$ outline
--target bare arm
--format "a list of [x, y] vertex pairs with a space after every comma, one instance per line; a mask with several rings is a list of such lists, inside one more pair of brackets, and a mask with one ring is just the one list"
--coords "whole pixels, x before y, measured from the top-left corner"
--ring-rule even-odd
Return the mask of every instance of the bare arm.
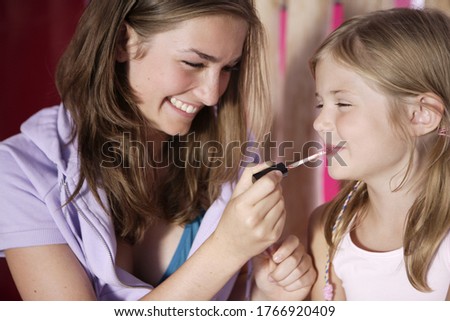
[[[328, 246], [325, 238], [324, 231], [323, 213], [324, 205], [323, 205], [315, 210], [311, 216], [309, 231], [310, 238], [309, 242], [310, 246], [310, 251], [313, 258], [313, 263], [317, 271], [318, 275], [317, 279], [311, 291], [311, 300], [324, 300], [323, 291], [325, 284], [325, 268], [327, 260]], [[333, 266], [331, 265], [330, 269], [331, 273], [330, 277], [330, 281], [334, 288], [334, 293], [333, 300], [346, 300], [345, 292], [338, 277], [335, 275]]]
[[90, 281], [85, 271], [67, 244], [60, 245], [50, 245], [11, 249], [5, 251], [6, 259], [17, 288], [23, 300], [95, 300], [96, 297]]
[[[169, 278], [141, 299], [146, 300], [210, 300], [249, 259], [263, 251], [278, 240], [284, 227], [285, 217], [284, 204], [280, 185], [281, 175], [277, 172], [271, 172], [253, 184], [251, 178], [253, 173], [262, 169], [262, 166], [246, 169], [236, 187], [232, 197], [224, 212], [217, 228], [199, 249]], [[85, 271], [68, 245], [47, 245], [14, 249], [5, 251], [8, 264], [19, 291], [24, 300], [96, 300], [94, 290]]]
[[217, 228], [205, 242], [173, 275], [142, 299], [201, 300], [210, 300], [238, 270], [249, 260], [263, 251], [278, 240], [284, 228], [285, 216], [284, 203], [280, 186], [281, 176], [280, 172], [271, 172], [253, 184], [251, 178], [252, 174], [268, 166], [245, 169], [240, 181], [236, 187], [232, 197], [223, 214]]
[[[7, 261], [17, 288], [23, 300], [96, 300], [96, 296], [88, 276], [68, 245], [48, 245], [5, 250]], [[212, 241], [206, 241], [204, 245], [200, 247], [196, 254], [169, 278], [141, 299], [144, 300], [206, 300], [211, 298], [231, 277], [240, 267], [241, 262], [230, 259], [224, 261], [225, 255], [216, 249]]]

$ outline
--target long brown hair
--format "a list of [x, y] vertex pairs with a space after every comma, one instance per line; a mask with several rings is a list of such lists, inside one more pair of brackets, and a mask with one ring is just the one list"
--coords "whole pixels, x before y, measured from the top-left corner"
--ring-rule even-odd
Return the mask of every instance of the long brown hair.
[[[137, 0], [133, 1], [113, 0], [92, 0], [81, 18], [75, 34], [68, 48], [60, 61], [56, 74], [57, 86], [65, 106], [74, 120], [74, 138], [78, 143], [81, 176], [78, 187], [71, 197], [76, 196], [85, 180], [100, 203], [98, 189], [104, 189], [110, 204], [101, 204], [110, 212], [118, 236], [134, 243], [142, 237], [146, 229], [157, 215], [170, 222], [182, 224], [190, 221], [196, 217], [201, 209], [207, 209], [219, 195], [223, 183], [237, 179], [242, 154], [240, 148], [225, 149], [229, 144], [237, 142], [240, 147], [250, 134], [258, 142], [269, 129], [271, 122], [266, 71], [264, 31], [251, 0]], [[249, 27], [238, 72], [233, 70], [227, 90], [221, 98], [216, 109], [203, 107], [194, 120], [188, 134], [181, 137], [173, 137], [162, 146], [163, 155], [154, 155], [150, 141], [155, 138], [157, 145], [163, 134], [152, 128], [151, 124], [142, 114], [137, 106], [137, 98], [129, 86], [124, 65], [116, 62], [116, 51], [125, 22], [145, 41], [157, 33], [175, 28], [180, 22], [201, 16], [219, 14], [236, 16], [245, 20]], [[167, 180], [161, 183], [157, 181], [159, 156], [162, 163], [170, 167]], [[216, 142], [219, 147], [215, 155], [198, 148], [207, 142]], [[213, 163], [214, 157], [222, 159], [222, 164]]]
[[[417, 146], [418, 141], [406, 134], [405, 121], [405, 99], [424, 93], [430, 92], [442, 99], [445, 107], [440, 127], [449, 129], [450, 87], [450, 18], [436, 10], [392, 9], [371, 13], [367, 15], [350, 19], [328, 37], [318, 50], [311, 61], [313, 73], [318, 62], [326, 55], [330, 55], [339, 62], [355, 71], [374, 85], [390, 99], [390, 120], [393, 127], [412, 146]], [[450, 158], [449, 137], [438, 135], [435, 131], [435, 138], [426, 149], [427, 165], [418, 181], [423, 188], [408, 213], [403, 236], [404, 258], [408, 277], [411, 284], [420, 291], [430, 291], [427, 281], [427, 274], [432, 260], [440, 244], [450, 228]], [[338, 195], [325, 209], [325, 236], [330, 248], [330, 258], [334, 254], [342, 238], [360, 219], [369, 200], [366, 184], [360, 184], [349, 203], [345, 212], [335, 231], [331, 232], [347, 195], [353, 188], [356, 182], [348, 182]], [[396, 189], [400, 189], [410, 173], [412, 157], [412, 153], [409, 165], [402, 183]]]

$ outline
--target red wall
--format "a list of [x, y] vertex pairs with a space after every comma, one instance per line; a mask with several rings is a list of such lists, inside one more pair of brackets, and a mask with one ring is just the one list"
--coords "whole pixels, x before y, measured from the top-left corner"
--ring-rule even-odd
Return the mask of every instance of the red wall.
[[[86, 1], [87, 0], [0, 0], [0, 141], [18, 132], [20, 124], [39, 109], [59, 103], [59, 98], [54, 83], [54, 72], [57, 61], [72, 35]], [[20, 299], [8, 270], [4, 259], [0, 259], [0, 300], [16, 300]]]
[[1, 110], [0, 121], [0, 140], [18, 132], [20, 124], [36, 111], [42, 108], [60, 102], [54, 84], [54, 72], [57, 61], [66, 46], [73, 32], [86, 0], [0, 0], [0, 37], [1, 41], [0, 60], [1, 67], [0, 80], [1, 99], [0, 106]]

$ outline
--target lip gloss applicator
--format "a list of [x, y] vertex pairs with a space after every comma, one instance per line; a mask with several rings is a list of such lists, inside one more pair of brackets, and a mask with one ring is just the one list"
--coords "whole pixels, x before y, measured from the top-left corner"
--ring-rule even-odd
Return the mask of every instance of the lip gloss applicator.
[[266, 174], [274, 170], [278, 170], [282, 172], [283, 176], [287, 176], [288, 170], [293, 169], [301, 165], [311, 161], [315, 160], [324, 155], [328, 153], [327, 152], [324, 148], [323, 150], [321, 150], [317, 153], [300, 160], [287, 165], [281, 162], [273, 165], [257, 173], [253, 174], [253, 182], [255, 182]]

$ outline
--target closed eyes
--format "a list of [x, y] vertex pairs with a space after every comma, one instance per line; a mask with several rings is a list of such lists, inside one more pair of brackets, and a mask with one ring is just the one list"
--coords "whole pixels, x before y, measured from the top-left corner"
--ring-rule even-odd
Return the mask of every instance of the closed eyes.
[[[203, 63], [195, 63], [187, 61], [181, 61], [186, 65], [195, 69], [202, 69], [206, 67], [207, 66]], [[232, 66], [227, 66], [223, 67], [223, 71], [228, 72], [238, 71], [240, 66], [240, 64], [238, 63]]]
[[[353, 105], [346, 103], [335, 103], [335, 107], [336, 106], [340, 108], [350, 107]], [[319, 109], [323, 108], [323, 103], [319, 103], [314, 107]]]
[[346, 103], [336, 103], [335, 105], [339, 107], [350, 107], [353, 105]]
[[194, 63], [187, 61], [181, 61], [185, 64], [189, 66], [197, 69], [201, 69], [205, 67], [205, 64], [203, 63]]

